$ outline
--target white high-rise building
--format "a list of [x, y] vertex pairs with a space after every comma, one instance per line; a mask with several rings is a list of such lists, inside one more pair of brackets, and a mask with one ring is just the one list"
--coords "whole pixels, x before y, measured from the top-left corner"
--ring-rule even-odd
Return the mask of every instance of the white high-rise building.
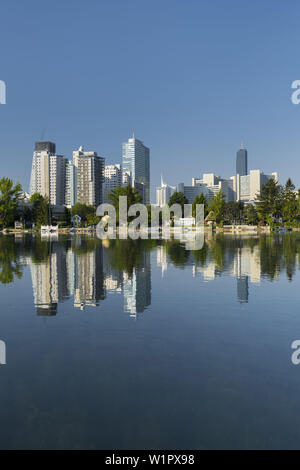
[[168, 204], [169, 200], [172, 195], [176, 191], [176, 187], [171, 186], [163, 182], [163, 178], [161, 175], [161, 186], [156, 188], [156, 205], [160, 207], [162, 207], [167, 204]]
[[79, 150], [73, 152], [73, 161], [77, 174], [77, 194], [76, 198], [78, 203], [89, 205], [96, 207], [103, 202], [103, 177], [105, 161], [103, 157], [98, 156], [96, 152], [84, 152], [83, 147], [80, 147]]
[[64, 205], [65, 201], [65, 188], [66, 166], [67, 161], [63, 156], [55, 154], [55, 144], [50, 142], [36, 142], [33, 156], [30, 186], [30, 195], [37, 193], [41, 194], [49, 199], [50, 204], [55, 205]]
[[130, 184], [142, 193], [144, 204], [150, 204], [150, 150], [143, 143], [143, 142], [137, 139], [136, 140], [133, 134], [133, 137], [128, 139], [128, 141], [122, 144], [122, 170], [124, 174], [127, 174], [126, 179], [130, 179]]
[[105, 203], [110, 202], [108, 198], [108, 194], [109, 194], [111, 190], [115, 189], [117, 187], [122, 185], [122, 172], [121, 165], [119, 164], [114, 164], [112, 165], [106, 165], [104, 168], [104, 179], [103, 200]]
[[77, 169], [72, 161], [68, 160], [66, 166], [66, 175], [65, 196], [65, 205], [69, 208], [73, 207], [76, 203], [77, 199]]

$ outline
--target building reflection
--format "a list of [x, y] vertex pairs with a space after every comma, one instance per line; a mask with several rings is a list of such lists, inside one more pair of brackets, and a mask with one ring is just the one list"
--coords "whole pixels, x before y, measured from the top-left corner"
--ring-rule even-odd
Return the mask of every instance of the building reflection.
[[150, 257], [150, 253], [146, 251], [142, 253], [142, 261], [139, 266], [135, 267], [131, 276], [125, 272], [123, 274], [123, 282], [124, 304], [124, 311], [129, 313], [131, 317], [136, 318], [138, 314], [143, 312], [147, 306], [151, 305], [151, 276]]
[[202, 278], [205, 283], [224, 275], [230, 276], [236, 279], [236, 289], [232, 292], [237, 301], [243, 304], [249, 301], [252, 286], [260, 284], [263, 278], [273, 281], [284, 270], [289, 281], [292, 279], [298, 268], [300, 248], [300, 237], [296, 234], [287, 234], [283, 240], [275, 236], [254, 237], [248, 238], [218, 235], [206, 237], [201, 250], [186, 250], [186, 245], [177, 239], [169, 240], [109, 240], [102, 241], [92, 237], [62, 237], [58, 240], [54, 238], [43, 240], [39, 237], [0, 237], [0, 283], [7, 284], [22, 276], [23, 265], [29, 265], [31, 274], [34, 302], [38, 316], [53, 316], [59, 313], [59, 304], [69, 299], [73, 300], [74, 307], [83, 310], [89, 307], [100, 307], [108, 295], [121, 295], [123, 299], [123, 311], [135, 319], [151, 305], [151, 259], [161, 271], [163, 282], [168, 282], [168, 271], [177, 268], [190, 270], [192, 276]]
[[34, 303], [38, 315], [49, 316], [58, 314], [58, 304], [69, 298], [73, 297], [74, 307], [83, 310], [87, 307], [98, 307], [101, 301], [105, 299], [108, 293], [123, 293], [124, 312], [135, 318], [151, 304], [151, 276], [150, 253], [141, 247], [136, 260], [130, 260], [129, 270], [116, 268], [112, 262], [112, 256], [114, 256], [114, 247], [110, 247], [110, 243], [96, 240], [89, 246], [78, 237], [69, 245], [64, 246], [57, 242], [49, 241], [47, 245], [48, 250], [43, 259], [37, 261], [32, 257], [27, 258], [30, 266], [33, 290]]
[[100, 301], [105, 298], [103, 267], [103, 250], [101, 244], [92, 251], [75, 255], [73, 276], [74, 280], [74, 307], [84, 310], [86, 306], [95, 307], [99, 305]]
[[58, 242], [54, 242], [50, 246], [49, 256], [41, 262], [34, 262], [33, 258], [29, 259], [32, 281], [34, 301], [36, 308], [37, 314], [43, 316], [49, 316], [56, 315], [58, 302], [62, 302], [69, 296], [67, 280], [67, 273], [66, 254], [64, 249]]
[[[240, 244], [233, 250], [227, 249], [222, 258], [220, 270], [220, 259], [217, 261], [216, 257], [212, 256], [203, 267], [195, 265], [193, 267], [193, 275], [202, 274], [205, 281], [214, 280], [216, 276], [220, 275], [222, 272], [226, 272], [236, 278], [237, 294], [237, 300], [241, 303], [247, 303], [249, 298], [249, 283], [260, 283], [261, 279], [261, 263], [260, 250], [258, 246], [250, 247], [246, 245]], [[212, 250], [212, 253], [215, 254], [215, 245]]]

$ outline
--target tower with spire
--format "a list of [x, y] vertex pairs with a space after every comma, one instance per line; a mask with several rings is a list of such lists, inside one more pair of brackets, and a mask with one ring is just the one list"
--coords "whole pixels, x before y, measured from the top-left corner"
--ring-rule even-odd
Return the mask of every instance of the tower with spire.
[[242, 176], [244, 176], [248, 174], [248, 154], [246, 148], [245, 148], [243, 140], [241, 142], [240, 148], [237, 153], [236, 156], [236, 174]]

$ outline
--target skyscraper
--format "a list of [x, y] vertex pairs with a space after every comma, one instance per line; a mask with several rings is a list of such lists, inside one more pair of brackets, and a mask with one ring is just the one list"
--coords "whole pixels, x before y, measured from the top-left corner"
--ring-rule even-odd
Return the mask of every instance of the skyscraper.
[[244, 145], [242, 141], [240, 150], [237, 152], [236, 159], [236, 174], [239, 174], [240, 176], [244, 176], [248, 174], [248, 163], [247, 159], [248, 155], [247, 156], [247, 151], [244, 147]]
[[48, 141], [39, 141], [35, 142], [35, 151], [39, 152], [42, 151], [46, 151], [50, 153], [55, 154], [56, 152], [56, 144], [52, 142]]
[[137, 139], [136, 140], [133, 134], [133, 137], [128, 139], [128, 141], [122, 144], [122, 173], [131, 176], [129, 181], [132, 187], [136, 187], [141, 192], [140, 185], [144, 185], [143, 198], [143, 204], [150, 204], [150, 150], [143, 143], [143, 142]]
[[70, 208], [74, 206], [76, 204], [77, 192], [77, 169], [73, 163], [72, 161], [68, 160], [66, 166], [66, 177], [65, 198], [65, 205]]
[[48, 198], [51, 205], [63, 205], [65, 202], [65, 182], [66, 164], [67, 160], [62, 156], [55, 153], [56, 147], [54, 143], [50, 142], [36, 142], [33, 156], [32, 165], [30, 185], [30, 195], [38, 193]]
[[98, 156], [96, 152], [84, 152], [81, 146], [78, 151], [73, 151], [73, 162], [77, 172], [77, 202], [82, 204], [91, 205], [96, 207], [102, 203], [103, 199], [103, 177], [105, 161], [103, 157]]

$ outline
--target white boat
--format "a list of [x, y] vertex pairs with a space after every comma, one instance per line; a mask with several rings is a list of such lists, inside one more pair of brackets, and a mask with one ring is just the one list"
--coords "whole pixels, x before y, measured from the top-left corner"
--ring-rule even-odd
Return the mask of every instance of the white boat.
[[58, 226], [46, 225], [48, 226], [41, 226], [41, 233], [43, 234], [47, 234], [58, 233]]

